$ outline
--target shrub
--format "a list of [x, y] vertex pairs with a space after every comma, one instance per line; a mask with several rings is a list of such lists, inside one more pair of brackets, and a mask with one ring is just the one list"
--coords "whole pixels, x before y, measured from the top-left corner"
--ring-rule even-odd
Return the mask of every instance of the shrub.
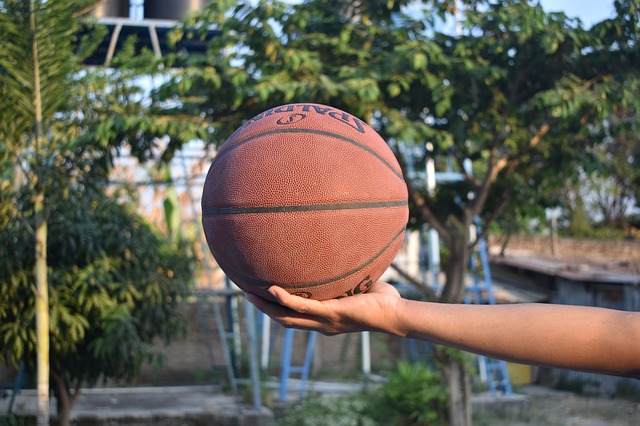
[[366, 395], [345, 395], [347, 396], [333, 397], [312, 396], [302, 401], [292, 408], [286, 411], [284, 418], [277, 423], [281, 426], [324, 426], [328, 425], [337, 426], [376, 426], [378, 423], [370, 416], [371, 404], [368, 400]]
[[448, 392], [442, 372], [423, 363], [400, 362], [395, 371], [390, 374], [386, 383], [379, 388], [375, 393], [373, 400], [375, 400], [375, 416], [382, 424], [401, 425], [436, 425], [445, 423], [448, 403]]

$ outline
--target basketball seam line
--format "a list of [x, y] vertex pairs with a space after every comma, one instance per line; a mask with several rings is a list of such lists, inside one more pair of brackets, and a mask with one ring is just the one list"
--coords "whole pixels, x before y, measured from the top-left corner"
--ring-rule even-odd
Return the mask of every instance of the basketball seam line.
[[[293, 284], [293, 290], [304, 289], [325, 285], [348, 277], [368, 266], [385, 253], [388, 248], [405, 232], [406, 227], [403, 227], [378, 253], [363, 264], [345, 273], [335, 277], [321, 281], [304, 284]], [[243, 280], [260, 285], [263, 287], [268, 287], [273, 285], [282, 286], [284, 283], [280, 283], [267, 281], [241, 273], [236, 269], [223, 262], [216, 260], [223, 269], [227, 268], [235, 274], [239, 275]]]
[[402, 172], [397, 170], [379, 154], [370, 148], [363, 144], [354, 140], [338, 134], [314, 129], [276, 129], [256, 134], [235, 143], [224, 150], [218, 152], [213, 161], [214, 164], [230, 152], [240, 146], [256, 138], [266, 136], [277, 133], [310, 133], [332, 137], [352, 144], [366, 151], [375, 157], [394, 173], [397, 177], [403, 180]]
[[400, 201], [361, 202], [351, 203], [332, 203], [324, 204], [302, 205], [272, 206], [240, 207], [229, 207], [206, 209], [202, 212], [203, 216], [210, 216], [240, 214], [252, 214], [298, 212], [320, 211], [339, 210], [364, 209], [407, 206], [407, 200]]

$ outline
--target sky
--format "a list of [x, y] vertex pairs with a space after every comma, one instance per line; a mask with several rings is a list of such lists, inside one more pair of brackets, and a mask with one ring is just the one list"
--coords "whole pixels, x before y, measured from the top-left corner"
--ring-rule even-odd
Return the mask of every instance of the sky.
[[[579, 18], [582, 22], [584, 28], [589, 28], [594, 24], [608, 18], [615, 16], [613, 4], [613, 0], [531, 0], [532, 2], [539, 1], [546, 12], [555, 12], [562, 11], [570, 18]], [[455, 24], [452, 19], [448, 19], [446, 23], [438, 25], [438, 30], [446, 33], [455, 31]], [[410, 6], [404, 11], [410, 14], [413, 7]], [[288, 0], [292, 2], [299, 2], [299, 0]], [[415, 9], [420, 10], [419, 5]]]
[[545, 10], [549, 12], [556, 11], [563, 11], [569, 17], [575, 17], [580, 18], [586, 28], [590, 27], [594, 24], [602, 20], [614, 16], [613, 0], [539, 0]]

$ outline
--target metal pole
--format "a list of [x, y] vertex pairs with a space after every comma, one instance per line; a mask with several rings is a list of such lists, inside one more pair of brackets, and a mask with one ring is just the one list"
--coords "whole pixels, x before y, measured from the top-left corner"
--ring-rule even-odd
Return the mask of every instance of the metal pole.
[[371, 361], [370, 338], [370, 332], [366, 331], [361, 333], [362, 353], [362, 370], [365, 375], [369, 375], [371, 372]]
[[293, 341], [295, 330], [289, 328], [284, 330], [283, 339], [283, 350], [281, 362], [280, 385], [279, 399], [283, 402], [287, 400], [288, 386], [288, 382], [291, 371], [291, 362]]
[[250, 377], [251, 381], [254, 406], [257, 410], [262, 408], [258, 362], [257, 339], [256, 332], [255, 309], [252, 304], [248, 302], [245, 297], [244, 302], [245, 312], [249, 344], [249, 359]]
[[262, 327], [261, 334], [261, 367], [266, 370], [269, 366], [270, 341], [271, 335], [271, 318], [266, 315], [263, 315]]

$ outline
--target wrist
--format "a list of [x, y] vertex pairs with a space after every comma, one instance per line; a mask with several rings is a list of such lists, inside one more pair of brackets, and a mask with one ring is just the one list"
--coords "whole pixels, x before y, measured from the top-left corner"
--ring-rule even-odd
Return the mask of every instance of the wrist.
[[386, 332], [401, 337], [407, 337], [410, 329], [408, 312], [409, 312], [412, 301], [402, 298], [398, 298], [395, 303], [389, 311], [389, 315], [386, 319], [385, 325], [387, 326]]

